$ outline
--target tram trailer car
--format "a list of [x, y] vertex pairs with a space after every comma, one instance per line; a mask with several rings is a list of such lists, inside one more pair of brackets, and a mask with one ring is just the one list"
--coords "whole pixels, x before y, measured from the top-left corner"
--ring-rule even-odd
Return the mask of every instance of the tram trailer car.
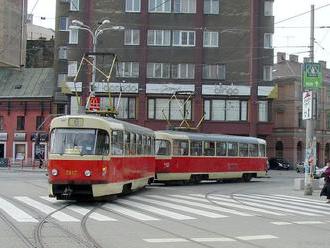
[[48, 170], [49, 179], [49, 195], [58, 199], [77, 199], [81, 200], [105, 198], [108, 196], [123, 193], [128, 193], [143, 187], [153, 180], [155, 173], [154, 140], [154, 132], [149, 129], [115, 119], [108, 117], [102, 117], [94, 115], [83, 115], [79, 116], [65, 116], [54, 118], [51, 123], [50, 130], [50, 146]]
[[156, 131], [156, 172], [155, 181], [168, 183], [175, 182], [188, 182], [197, 183], [203, 180], [212, 180], [241, 179], [244, 181], [249, 181], [254, 177], [262, 177], [266, 175], [267, 171], [266, 141], [262, 139], [251, 137], [212, 134], [208, 134], [166, 130], [167, 131]]

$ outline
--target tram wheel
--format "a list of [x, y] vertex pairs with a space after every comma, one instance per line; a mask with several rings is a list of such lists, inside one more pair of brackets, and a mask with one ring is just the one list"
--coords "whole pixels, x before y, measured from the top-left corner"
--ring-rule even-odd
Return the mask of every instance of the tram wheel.
[[243, 173], [242, 179], [244, 182], [248, 182], [251, 181], [252, 177], [252, 174], [248, 173], [244, 174]]

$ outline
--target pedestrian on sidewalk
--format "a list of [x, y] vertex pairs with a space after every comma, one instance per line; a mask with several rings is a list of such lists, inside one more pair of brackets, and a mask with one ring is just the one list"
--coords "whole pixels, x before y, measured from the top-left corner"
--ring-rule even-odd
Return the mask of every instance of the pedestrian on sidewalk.
[[324, 185], [321, 191], [320, 196], [326, 196], [327, 198], [327, 203], [330, 203], [330, 162], [327, 162], [326, 164], [328, 167], [325, 171], [322, 176], [324, 177]]

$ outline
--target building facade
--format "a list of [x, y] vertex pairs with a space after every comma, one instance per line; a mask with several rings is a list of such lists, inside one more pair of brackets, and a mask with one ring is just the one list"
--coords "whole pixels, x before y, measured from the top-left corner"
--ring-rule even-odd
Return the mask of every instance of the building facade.
[[[96, 94], [103, 97], [100, 104], [106, 102], [109, 87], [114, 106], [120, 98], [118, 117], [153, 129], [163, 129], [171, 125], [179, 125], [184, 117], [191, 126], [195, 126], [203, 119], [200, 131], [207, 132], [257, 136], [264, 138], [271, 134], [272, 128], [270, 110], [272, 101], [267, 97], [273, 88], [272, 75], [273, 56], [272, 37], [274, 31], [273, 0], [267, 0], [133, 0], [81, 1], [77, 0], [65, 1], [58, 0], [56, 7], [56, 45], [55, 58], [58, 77], [58, 90], [64, 85], [72, 91], [68, 109], [74, 114], [78, 108], [77, 103], [73, 96], [76, 90], [84, 100], [88, 94], [92, 68], [84, 65], [79, 72], [75, 90], [72, 81], [77, 72], [83, 54], [93, 50], [93, 38], [87, 30], [70, 29], [73, 19], [82, 22], [94, 32], [103, 20], [109, 19], [112, 25], [124, 26], [124, 31], [105, 30], [97, 39], [96, 51], [100, 53], [115, 53], [118, 57], [115, 71], [109, 83], [102, 82], [105, 78], [100, 73], [96, 74]], [[108, 72], [111, 62], [109, 55], [97, 56], [97, 67]], [[177, 97], [172, 99], [175, 92]]]
[[[274, 124], [273, 134], [267, 138], [268, 152], [268, 157], [272, 157], [283, 158], [289, 161], [293, 165], [300, 162], [304, 162], [305, 157], [306, 137], [306, 121], [302, 119], [302, 95], [303, 91], [302, 84], [302, 63], [298, 63], [298, 56], [290, 55], [288, 60], [285, 53], [277, 53], [277, 64], [274, 65], [274, 81], [277, 86], [277, 96], [274, 100], [272, 113]], [[323, 85], [317, 92], [317, 118], [315, 122], [316, 146], [316, 160], [318, 165], [323, 166], [326, 161], [330, 160], [330, 69], [326, 69], [326, 62], [319, 61], [323, 69]]]
[[[0, 159], [5, 158], [31, 165], [31, 163], [36, 157], [37, 152], [41, 154], [44, 159], [47, 159], [47, 146], [49, 125], [51, 118], [56, 115], [52, 114], [56, 111], [53, 107], [53, 97], [55, 77], [54, 69], [50, 68], [26, 68], [22, 69], [0, 69]], [[36, 133], [40, 133], [40, 146], [36, 146], [35, 141]]]
[[26, 26], [27, 4], [27, 0], [0, 0], [0, 63], [0, 67], [19, 67], [24, 66], [25, 62], [26, 33]]

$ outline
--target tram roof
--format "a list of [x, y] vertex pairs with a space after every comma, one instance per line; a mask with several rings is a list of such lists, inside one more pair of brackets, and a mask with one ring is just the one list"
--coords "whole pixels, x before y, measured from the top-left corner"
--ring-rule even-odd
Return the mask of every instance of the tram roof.
[[172, 138], [180, 139], [184, 139], [204, 141], [224, 141], [251, 143], [264, 144], [267, 142], [263, 139], [258, 138], [254, 137], [242, 136], [229, 135], [204, 133], [198, 133], [188, 132], [169, 130], [161, 130], [155, 132], [157, 137], [157, 134], [169, 136]]
[[110, 117], [104, 117], [90, 114], [88, 115], [67, 115], [54, 118], [51, 125], [55, 127], [61, 127], [61, 121], [64, 119], [75, 118], [79, 118], [93, 120], [93, 119], [98, 121], [105, 122], [109, 127], [110, 128], [116, 130], [126, 130], [132, 132], [138, 132], [146, 134], [153, 136], [154, 134], [153, 130], [137, 125], [120, 120]]

